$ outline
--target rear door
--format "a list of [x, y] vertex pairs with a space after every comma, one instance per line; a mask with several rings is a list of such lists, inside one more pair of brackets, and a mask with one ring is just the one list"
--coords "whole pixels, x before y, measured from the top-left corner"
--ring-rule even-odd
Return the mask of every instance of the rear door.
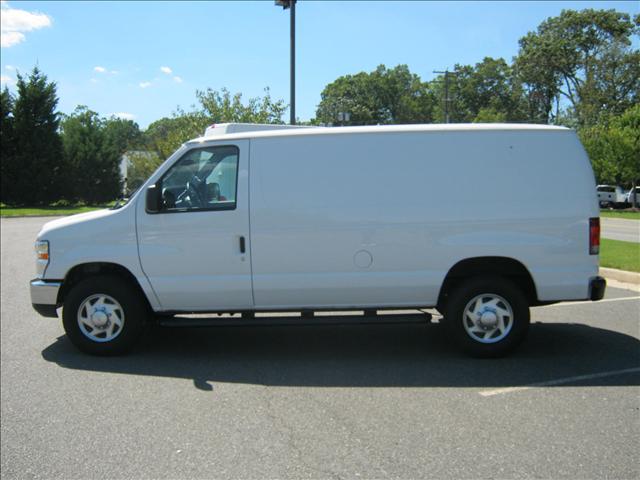
[[253, 307], [251, 280], [251, 262], [248, 245], [249, 230], [248, 179], [248, 139], [193, 148], [184, 153], [165, 173], [156, 184], [162, 192], [162, 207], [158, 213], [146, 212], [144, 198], [138, 203], [137, 229], [141, 264], [164, 310], [193, 311], [249, 309]]

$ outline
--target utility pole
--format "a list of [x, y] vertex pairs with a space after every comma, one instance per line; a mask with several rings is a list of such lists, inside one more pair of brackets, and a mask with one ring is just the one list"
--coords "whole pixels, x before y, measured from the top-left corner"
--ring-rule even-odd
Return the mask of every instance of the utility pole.
[[295, 107], [295, 5], [297, 0], [275, 0], [275, 5], [280, 6], [285, 10], [290, 8], [290, 124], [294, 126], [296, 122]]
[[447, 68], [445, 71], [433, 71], [433, 73], [444, 74], [444, 82], [445, 90], [444, 101], [445, 119], [445, 123], [450, 123], [449, 106], [450, 102], [449, 93], [449, 80], [451, 75], [457, 76], [459, 74], [456, 72], [449, 72]]

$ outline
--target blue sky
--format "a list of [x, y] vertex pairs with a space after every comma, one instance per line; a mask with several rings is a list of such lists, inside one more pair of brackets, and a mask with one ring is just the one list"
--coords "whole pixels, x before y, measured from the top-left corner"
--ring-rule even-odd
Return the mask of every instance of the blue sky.
[[[44, 2], [16, 1], [2, 2], [2, 33], [1, 66], [2, 84], [13, 88], [17, 71], [28, 72], [36, 63], [58, 86], [61, 111], [68, 113], [81, 103], [103, 115], [120, 114], [133, 118], [144, 128], [152, 121], [171, 114], [177, 106], [188, 108], [195, 103], [195, 89], [224, 87], [248, 97], [262, 95], [264, 87], [270, 87], [273, 98], [289, 101], [289, 15], [270, 0], [252, 2]], [[550, 2], [325, 2], [304, 0], [297, 3], [297, 116], [305, 120], [313, 117], [324, 86], [341, 75], [371, 70], [381, 63], [391, 66], [403, 63], [425, 80], [433, 78], [432, 71], [452, 68], [455, 63], [474, 64], [486, 56], [510, 58], [517, 53], [518, 39], [548, 17], [559, 14], [562, 9], [611, 8], [633, 14], [640, 12], [638, 1]]]

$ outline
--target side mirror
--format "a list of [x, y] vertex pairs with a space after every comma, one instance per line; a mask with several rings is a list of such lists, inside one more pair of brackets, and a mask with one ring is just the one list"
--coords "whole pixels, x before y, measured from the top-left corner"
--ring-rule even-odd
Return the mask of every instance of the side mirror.
[[147, 188], [146, 193], [146, 211], [149, 213], [156, 213], [160, 211], [161, 207], [161, 191], [158, 187], [158, 185], [152, 185]]

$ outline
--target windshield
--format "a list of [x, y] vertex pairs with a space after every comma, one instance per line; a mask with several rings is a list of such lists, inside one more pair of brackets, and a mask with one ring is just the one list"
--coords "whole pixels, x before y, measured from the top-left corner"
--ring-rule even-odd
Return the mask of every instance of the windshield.
[[135, 189], [127, 195], [118, 200], [110, 209], [113, 210], [121, 208], [127, 204], [128, 204], [130, 200], [137, 192], [140, 188], [141, 188], [142, 184]]

